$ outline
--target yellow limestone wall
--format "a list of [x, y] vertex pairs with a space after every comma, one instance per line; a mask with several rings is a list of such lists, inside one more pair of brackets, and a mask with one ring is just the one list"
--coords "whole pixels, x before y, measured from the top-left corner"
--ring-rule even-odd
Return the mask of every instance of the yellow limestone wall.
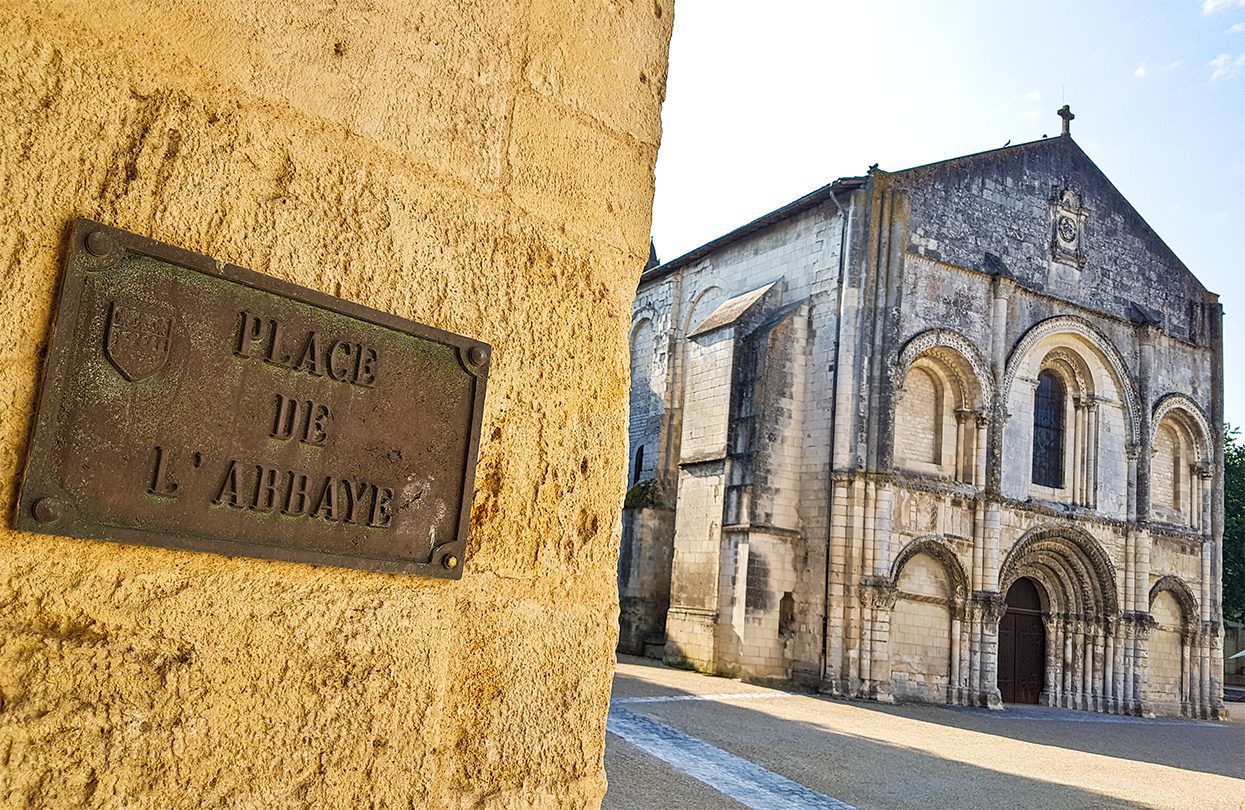
[[[0, 497], [6, 514], [0, 529], [0, 806], [273, 807], [595, 806], [604, 792], [603, 739], [615, 639], [617, 530], [625, 462], [626, 333], [630, 304], [647, 244], [673, 1], [231, 0], [6, 0], [0, 18]], [[10, 525], [67, 225], [80, 214], [386, 311], [488, 341], [494, 346], [466, 574], [458, 583], [16, 533]]]

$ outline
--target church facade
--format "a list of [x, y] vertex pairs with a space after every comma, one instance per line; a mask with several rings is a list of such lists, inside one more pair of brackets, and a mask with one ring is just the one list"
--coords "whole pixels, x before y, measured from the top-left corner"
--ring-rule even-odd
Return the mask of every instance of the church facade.
[[645, 270], [635, 299], [631, 334], [630, 467], [619, 565], [621, 650], [715, 672], [795, 681], [837, 695], [989, 706], [1029, 702], [1124, 714], [1222, 717], [1222, 311], [1220, 305], [1136, 212], [1067, 133], [1063, 135], [897, 172], [843, 178], [681, 257]]

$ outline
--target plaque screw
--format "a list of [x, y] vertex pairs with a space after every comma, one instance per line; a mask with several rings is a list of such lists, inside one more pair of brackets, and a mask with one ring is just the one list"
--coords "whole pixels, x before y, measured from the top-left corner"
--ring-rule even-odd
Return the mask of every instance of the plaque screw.
[[451, 553], [444, 556], [442, 561], [445, 568], [451, 570], [456, 568], [459, 564], [459, 560], [457, 556]]
[[32, 511], [33, 515], [38, 522], [43, 523], [49, 523], [55, 521], [59, 516], [59, 510], [57, 504], [52, 498], [45, 497], [39, 499], [33, 504]]
[[488, 354], [482, 347], [476, 346], [472, 346], [468, 351], [467, 355], [470, 363], [476, 366], [482, 366], [488, 361]]
[[99, 256], [105, 256], [111, 253], [114, 248], [113, 240], [108, 234], [101, 230], [96, 230], [88, 234], [85, 241], [87, 250], [94, 255]]

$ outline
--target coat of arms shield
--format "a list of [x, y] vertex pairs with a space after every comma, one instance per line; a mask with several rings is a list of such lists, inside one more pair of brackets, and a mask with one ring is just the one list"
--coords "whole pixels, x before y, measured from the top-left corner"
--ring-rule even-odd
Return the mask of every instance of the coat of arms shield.
[[172, 336], [172, 318], [154, 314], [132, 306], [123, 306], [113, 303], [110, 310], [105, 343], [105, 355], [126, 380], [134, 382], [148, 378], [160, 370], [167, 361]]

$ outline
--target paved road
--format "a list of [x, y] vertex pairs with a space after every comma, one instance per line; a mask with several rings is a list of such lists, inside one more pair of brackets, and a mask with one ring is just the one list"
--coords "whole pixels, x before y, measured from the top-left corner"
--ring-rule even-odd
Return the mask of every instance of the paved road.
[[936, 706], [883, 706], [780, 691], [664, 667], [644, 659], [621, 657], [615, 679], [606, 749], [606, 767], [610, 785], [604, 805], [609, 810], [696, 808], [832, 808], [1079, 808], [1169, 807], [1174, 808], [1245, 808], [1245, 724], [1239, 718], [1227, 723], [1116, 717], [1042, 707], [1023, 707], [1000, 712]]

